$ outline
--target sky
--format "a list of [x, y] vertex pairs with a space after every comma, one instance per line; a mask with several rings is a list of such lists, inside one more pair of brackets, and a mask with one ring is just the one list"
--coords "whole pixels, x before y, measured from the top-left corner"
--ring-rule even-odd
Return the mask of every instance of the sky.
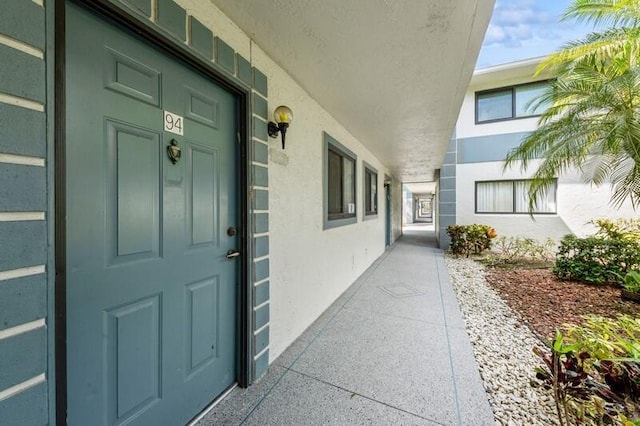
[[593, 30], [593, 25], [568, 21], [560, 22], [561, 17], [572, 0], [496, 0], [493, 15], [476, 65], [476, 69], [535, 57], [544, 56], [557, 50], [570, 41], [582, 39], [587, 34]]

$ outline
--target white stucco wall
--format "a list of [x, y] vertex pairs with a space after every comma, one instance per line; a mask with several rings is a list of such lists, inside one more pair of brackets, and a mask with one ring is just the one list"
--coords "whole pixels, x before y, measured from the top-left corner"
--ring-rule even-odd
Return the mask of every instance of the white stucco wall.
[[[269, 139], [269, 178], [270, 298], [270, 361], [274, 360], [385, 250], [384, 175], [390, 171], [376, 158], [335, 119], [316, 102], [282, 69], [211, 3], [197, 0], [175, 0], [182, 6], [240, 53], [268, 77], [269, 103], [269, 115], [279, 105], [288, 105], [294, 113], [294, 119], [287, 133], [286, 151], [281, 149], [279, 139]], [[323, 231], [323, 130], [357, 154], [357, 224]], [[377, 219], [363, 221], [362, 184], [363, 160], [378, 170], [379, 214]], [[400, 204], [400, 195], [397, 184], [394, 188], [394, 204]], [[393, 240], [397, 235], [399, 217], [393, 223]]]
[[525, 174], [517, 167], [502, 172], [503, 162], [482, 162], [484, 163], [457, 164], [456, 196], [457, 200], [457, 224], [483, 223], [494, 227], [501, 236], [522, 236], [535, 238], [541, 241], [549, 237], [558, 240], [568, 232], [583, 236], [594, 232], [595, 228], [587, 223], [596, 218], [607, 218], [611, 219], [637, 217], [629, 202], [618, 209], [609, 204], [611, 192], [609, 186], [594, 187], [583, 183], [580, 174], [576, 171], [562, 175], [558, 178], [557, 201], [557, 215], [535, 215], [534, 220], [527, 214], [475, 214], [475, 182], [481, 180], [496, 180], [525, 179], [531, 176], [536, 167], [535, 163]]

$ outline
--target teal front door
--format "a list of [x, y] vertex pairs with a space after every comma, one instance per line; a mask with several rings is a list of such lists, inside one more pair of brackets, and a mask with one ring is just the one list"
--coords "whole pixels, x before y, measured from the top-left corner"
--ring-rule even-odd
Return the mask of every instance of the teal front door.
[[228, 228], [239, 226], [236, 202], [236, 97], [193, 70], [120, 27], [69, 2], [66, 17], [66, 171], [67, 371], [68, 425], [183, 425], [235, 382], [236, 364], [237, 257], [227, 258], [227, 251], [238, 249], [239, 240]]

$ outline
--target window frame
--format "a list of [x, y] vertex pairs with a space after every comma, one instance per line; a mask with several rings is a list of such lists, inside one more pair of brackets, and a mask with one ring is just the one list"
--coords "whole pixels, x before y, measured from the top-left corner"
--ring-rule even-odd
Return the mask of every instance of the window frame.
[[[548, 84], [554, 80], [551, 79], [544, 80], [541, 80], [525, 83], [479, 91], [475, 92], [474, 112], [475, 124], [484, 124], [523, 119], [535, 117], [539, 117], [541, 113], [537, 114], [523, 115], [516, 115], [516, 89], [520, 87], [524, 87], [543, 83]], [[494, 93], [502, 92], [505, 91], [511, 91], [511, 116], [506, 118], [501, 118], [485, 120], [479, 120], [479, 97], [483, 95]]]
[[[474, 213], [480, 215], [529, 215], [529, 211], [523, 212], [516, 212], [516, 182], [529, 182], [533, 179], [506, 179], [504, 180], [483, 180], [474, 182]], [[485, 183], [499, 183], [510, 182], [512, 185], [512, 212], [492, 212], [478, 211], [478, 184]], [[558, 179], [554, 177], [554, 200], [555, 210], [552, 212], [532, 212], [533, 215], [544, 215], [549, 216], [558, 214], [558, 205], [557, 201], [558, 195]]]
[[[370, 220], [377, 219], [379, 212], [379, 204], [380, 206], [379, 197], [380, 195], [378, 177], [378, 173], [377, 169], [372, 166], [367, 162], [363, 161], [362, 183], [363, 209], [363, 220]], [[376, 193], [375, 200], [375, 210], [367, 210], [367, 202], [370, 198], [370, 186], [366, 185], [367, 181], [367, 174], [370, 174], [372, 177], [372, 182], [375, 182]]]
[[[357, 214], [358, 210], [357, 191], [358, 184], [357, 161], [357, 155], [352, 151], [332, 137], [327, 132], [323, 132], [323, 229], [330, 229], [356, 223], [358, 219]], [[329, 149], [343, 158], [347, 158], [353, 162], [353, 184], [354, 214], [349, 213], [333, 214], [333, 218], [329, 213]]]

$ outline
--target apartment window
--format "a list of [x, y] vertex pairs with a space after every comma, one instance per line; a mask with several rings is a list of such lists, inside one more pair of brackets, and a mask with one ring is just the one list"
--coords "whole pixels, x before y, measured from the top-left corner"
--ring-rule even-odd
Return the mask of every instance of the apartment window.
[[481, 123], [522, 118], [540, 115], [546, 108], [545, 104], [534, 109], [529, 103], [543, 93], [548, 86], [548, 81], [537, 82], [476, 93], [476, 123]]
[[[492, 181], [476, 182], [476, 186], [475, 190], [476, 194], [476, 213], [492, 213], [529, 214], [528, 196], [531, 180], [506, 180], [504, 181]], [[541, 194], [536, 201], [533, 212], [539, 214], [553, 214], [557, 212], [556, 204], [557, 182], [556, 180], [545, 194]]]
[[356, 222], [356, 155], [329, 135], [324, 133], [325, 182], [324, 189], [324, 228], [331, 228]]
[[372, 219], [376, 217], [378, 213], [378, 177], [377, 170], [365, 162], [363, 162], [363, 193], [364, 215], [364, 219]]

